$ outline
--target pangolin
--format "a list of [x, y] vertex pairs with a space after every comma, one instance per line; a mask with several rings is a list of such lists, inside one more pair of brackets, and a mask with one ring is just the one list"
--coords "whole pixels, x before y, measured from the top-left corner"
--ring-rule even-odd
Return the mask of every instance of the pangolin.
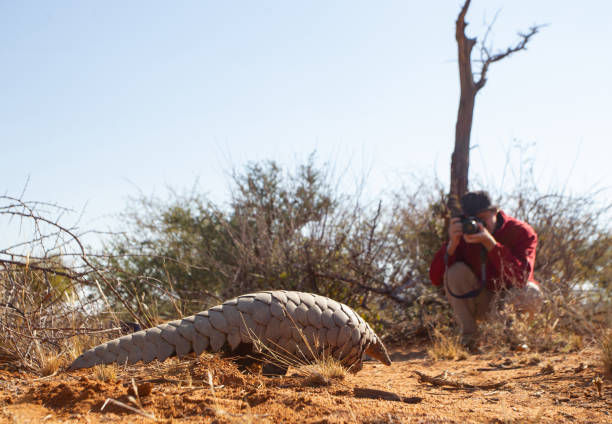
[[[304, 292], [279, 290], [257, 292], [236, 297], [210, 309], [182, 319], [169, 322], [112, 340], [84, 352], [70, 365], [69, 369], [88, 368], [98, 364], [148, 362], [157, 359], [161, 361], [175, 355], [180, 358], [192, 352], [198, 355], [204, 351], [217, 352], [244, 359], [248, 363], [248, 358], [255, 358], [262, 353], [262, 343], [271, 351], [281, 354], [289, 354], [309, 362], [316, 357], [332, 356], [353, 372], [360, 371], [365, 354], [387, 365], [392, 363], [382, 342], [369, 325], [351, 307], [323, 296]], [[272, 373], [284, 374], [287, 368], [272, 364]]]

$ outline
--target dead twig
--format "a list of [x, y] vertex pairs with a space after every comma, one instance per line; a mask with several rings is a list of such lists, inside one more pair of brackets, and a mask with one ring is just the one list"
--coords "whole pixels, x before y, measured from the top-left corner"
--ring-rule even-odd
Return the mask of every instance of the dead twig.
[[429, 376], [418, 371], [414, 371], [418, 377], [420, 382], [423, 383], [423, 382], [431, 384], [435, 386], [448, 386], [457, 388], [461, 389], [478, 390], [493, 390], [505, 386], [508, 382], [502, 382], [486, 384], [480, 384], [476, 385], [462, 382], [454, 381], [449, 380], [441, 378]]
[[385, 400], [402, 402], [412, 404], [420, 403], [424, 399], [421, 397], [408, 397], [399, 395], [395, 393], [376, 389], [355, 387], [353, 391], [354, 396], [358, 398], [379, 399]]
[[158, 420], [154, 415], [147, 412], [145, 410], [136, 408], [119, 401], [111, 398], [107, 398], [99, 411], [103, 411], [106, 406], [110, 403], [118, 406], [125, 409], [142, 416], [153, 420], [158, 421]]

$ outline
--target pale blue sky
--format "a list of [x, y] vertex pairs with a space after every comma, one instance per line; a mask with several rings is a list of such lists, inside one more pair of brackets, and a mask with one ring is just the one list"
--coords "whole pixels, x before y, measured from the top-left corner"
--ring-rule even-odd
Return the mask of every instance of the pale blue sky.
[[[198, 179], [200, 187], [218, 202], [228, 199], [226, 170], [253, 160], [273, 159], [290, 167], [316, 149], [319, 160], [337, 162], [340, 169], [349, 164], [349, 173], [356, 176], [368, 172], [368, 194], [373, 197], [409, 181], [411, 174], [447, 181], [459, 93], [454, 25], [461, 1], [172, 1], [0, 1], [0, 176], [0, 193], [18, 196], [30, 176], [25, 199], [55, 202], [80, 211], [87, 204], [81, 227], [103, 229], [116, 223], [110, 216], [124, 210], [127, 195], [164, 193], [167, 185], [186, 190]], [[474, 0], [468, 16], [468, 35], [483, 35], [484, 25], [500, 10], [491, 38], [498, 49], [517, 42], [516, 32], [536, 23], [550, 24], [530, 42], [528, 49], [491, 67], [487, 86], [478, 94], [472, 138], [471, 178], [489, 179], [500, 187], [506, 152], [515, 140], [536, 144], [530, 150], [542, 188], [566, 182], [573, 191], [612, 186], [610, 163], [612, 156], [612, 3], [605, 1]]]

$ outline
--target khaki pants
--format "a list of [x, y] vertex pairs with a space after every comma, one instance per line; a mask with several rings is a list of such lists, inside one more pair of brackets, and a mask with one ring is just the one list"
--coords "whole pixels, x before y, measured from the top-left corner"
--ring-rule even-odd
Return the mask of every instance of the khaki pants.
[[[486, 318], [494, 304], [495, 293], [485, 288], [475, 297], [462, 299], [453, 296], [449, 293], [448, 286], [455, 295], [462, 295], [478, 288], [480, 284], [477, 277], [465, 263], [457, 262], [449, 267], [445, 274], [445, 280], [446, 296], [453, 310], [456, 319], [460, 327], [463, 342], [471, 340], [477, 330], [476, 321]], [[528, 282], [526, 286], [521, 288], [511, 288], [506, 292], [505, 301], [514, 305], [515, 309], [520, 312], [526, 312], [532, 315], [540, 311], [543, 301], [543, 295], [538, 284], [533, 282]]]

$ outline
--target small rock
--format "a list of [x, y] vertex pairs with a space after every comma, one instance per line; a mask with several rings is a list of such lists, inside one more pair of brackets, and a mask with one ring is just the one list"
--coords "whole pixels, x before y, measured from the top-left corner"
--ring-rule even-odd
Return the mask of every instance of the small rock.
[[[152, 392], [153, 384], [149, 382], [145, 382], [137, 385], [138, 396], [143, 397], [149, 396]], [[128, 391], [127, 390], [128, 395], [134, 396], [135, 394], [132, 386], [129, 386]]]
[[555, 372], [554, 368], [552, 364], [548, 364], [544, 366], [540, 369], [541, 374], [552, 374]]

